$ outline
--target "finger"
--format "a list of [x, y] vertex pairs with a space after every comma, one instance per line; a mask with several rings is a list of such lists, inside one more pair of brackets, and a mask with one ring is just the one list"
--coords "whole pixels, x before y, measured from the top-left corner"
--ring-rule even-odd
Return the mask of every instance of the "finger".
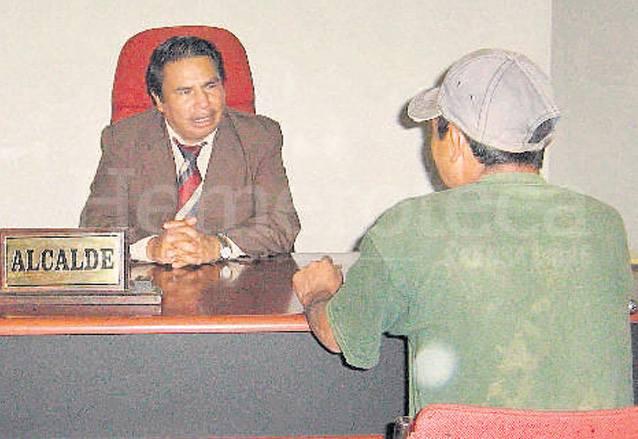
[[163, 234], [164, 241], [178, 252], [188, 252], [190, 253], [199, 251], [201, 248], [201, 242], [197, 234], [193, 234], [186, 230], [174, 229]]
[[177, 226], [169, 228], [164, 230], [164, 234], [169, 235], [173, 235], [181, 238], [182, 239], [186, 238], [192, 240], [197, 241], [201, 241], [201, 233], [194, 228], [190, 226], [186, 225], [180, 225], [182, 226]]
[[341, 264], [335, 264], [332, 258], [328, 255], [324, 255], [320, 260], [321, 262], [325, 262], [330, 264], [331, 265], [335, 268], [341, 270], [342, 266]]
[[175, 254], [176, 258], [192, 260], [202, 257], [198, 247], [188, 242], [184, 242], [175, 246]]
[[303, 269], [298, 271], [293, 275], [292, 282], [293, 282], [293, 286], [301, 286], [301, 285], [305, 280], [306, 277], [305, 274], [306, 273]]
[[198, 258], [190, 254], [183, 252], [178, 251], [175, 257], [171, 263], [172, 268], [182, 268], [191, 265], [199, 265]]
[[324, 256], [319, 260], [311, 262], [308, 267], [312, 269], [320, 270], [333, 269], [341, 271], [343, 265], [339, 264], [334, 264], [333, 259], [328, 256]]
[[175, 254], [175, 251], [172, 245], [163, 237], [158, 241], [157, 247], [158, 249], [157, 251], [159, 259], [158, 262], [163, 263], [170, 263]]
[[171, 221], [167, 221], [162, 224], [162, 228], [166, 230], [166, 229], [170, 229], [186, 225], [186, 223], [182, 220], [169, 220]]
[[197, 218], [193, 217], [189, 217], [182, 220], [170, 220], [165, 222], [162, 226], [165, 229], [171, 229], [173, 228], [186, 226], [190, 227], [194, 227], [197, 222]]
[[191, 265], [200, 265], [204, 262], [201, 257], [195, 255], [191, 255], [183, 253], [180, 253], [179, 257], [175, 259], [175, 261], [171, 264], [173, 268], [182, 268]]
[[195, 217], [188, 217], [184, 219], [184, 221], [185, 223], [191, 226], [195, 226], [195, 225], [197, 222], [197, 218]]
[[[190, 242], [190, 238], [189, 238], [183, 234], [175, 233], [170, 234], [162, 234], [159, 241], [158, 262], [166, 264], [175, 264], [179, 259], [183, 259], [186, 254], [196, 251], [196, 246]], [[182, 266], [186, 264], [176, 264]]]
[[188, 266], [186, 265], [190, 265], [188, 263], [180, 259], [179, 259], [177, 260], [176, 260], [171, 263], [171, 267], [174, 269], [178, 269]]

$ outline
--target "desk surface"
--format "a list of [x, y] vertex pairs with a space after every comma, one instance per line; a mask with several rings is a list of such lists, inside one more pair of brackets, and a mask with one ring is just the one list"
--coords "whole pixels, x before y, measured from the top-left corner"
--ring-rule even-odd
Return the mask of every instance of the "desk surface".
[[[50, 300], [40, 304], [24, 302], [18, 304], [0, 303], [0, 335], [119, 334], [164, 333], [239, 333], [262, 332], [300, 332], [309, 330], [303, 310], [292, 289], [292, 277], [298, 267], [306, 265], [311, 260], [320, 258], [322, 254], [299, 254], [278, 256], [249, 263], [231, 262], [203, 266], [197, 268], [176, 270], [151, 264], [133, 265], [130, 276], [133, 282], [146, 282], [154, 288], [162, 292], [161, 304], [151, 305], [102, 304], [98, 305], [71, 305], [67, 303], [52, 304]], [[336, 262], [342, 264], [346, 270], [356, 258], [356, 253], [330, 254]]]
[[[312, 260], [320, 258], [323, 254], [311, 253], [289, 254], [249, 263], [232, 262], [203, 266], [198, 268], [177, 270], [151, 264], [135, 265], [131, 271], [131, 279], [151, 284], [162, 292], [161, 305], [123, 305], [103, 304], [99, 305], [37, 304], [30, 303], [10, 304], [0, 304], [0, 335], [120, 334], [167, 333], [240, 333], [263, 332], [306, 332], [309, 328], [303, 310], [294, 293], [291, 280], [295, 271]], [[357, 253], [330, 254], [346, 270], [356, 259]], [[633, 270], [637, 280], [637, 298], [638, 294], [638, 266], [634, 265]], [[630, 317], [632, 323], [638, 323], [638, 312]]]

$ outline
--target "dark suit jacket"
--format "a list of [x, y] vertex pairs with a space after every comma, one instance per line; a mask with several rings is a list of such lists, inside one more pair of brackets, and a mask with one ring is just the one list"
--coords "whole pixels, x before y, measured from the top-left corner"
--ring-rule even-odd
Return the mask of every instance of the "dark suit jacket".
[[[205, 233], [217, 232], [224, 233], [246, 253], [254, 257], [290, 252], [300, 228], [298, 217], [293, 204], [281, 154], [282, 136], [278, 123], [268, 118], [226, 109], [218, 127], [199, 205], [197, 228]], [[172, 151], [162, 114], [153, 108], [145, 112], [129, 117], [105, 128], [102, 134], [102, 156], [80, 222], [81, 227], [127, 227], [127, 242], [132, 243], [146, 236], [160, 232], [162, 223], [173, 218], [177, 209], [177, 179]]]

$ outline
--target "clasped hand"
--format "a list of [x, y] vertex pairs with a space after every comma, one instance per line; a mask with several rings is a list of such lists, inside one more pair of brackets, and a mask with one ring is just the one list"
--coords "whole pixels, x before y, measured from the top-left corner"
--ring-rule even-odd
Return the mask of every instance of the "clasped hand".
[[220, 245], [217, 237], [204, 234], [195, 229], [196, 218], [187, 218], [183, 220], [172, 220], [163, 224], [163, 230], [161, 234], [151, 239], [147, 247], [147, 256], [156, 263], [169, 264], [174, 268], [180, 268], [189, 265], [201, 265], [218, 259], [220, 254]]
[[320, 260], [311, 262], [310, 264], [297, 272], [293, 277], [293, 286], [301, 304], [305, 307], [314, 302], [327, 300], [337, 292], [343, 282], [343, 276], [339, 265], [335, 265], [330, 257], [326, 256]]

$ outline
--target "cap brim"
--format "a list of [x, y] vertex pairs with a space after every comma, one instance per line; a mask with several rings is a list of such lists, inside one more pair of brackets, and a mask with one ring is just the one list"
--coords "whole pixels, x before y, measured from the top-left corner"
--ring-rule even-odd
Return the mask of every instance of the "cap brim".
[[416, 122], [423, 122], [437, 117], [441, 115], [438, 105], [439, 87], [437, 87], [422, 92], [411, 99], [408, 105], [407, 113], [410, 118]]

